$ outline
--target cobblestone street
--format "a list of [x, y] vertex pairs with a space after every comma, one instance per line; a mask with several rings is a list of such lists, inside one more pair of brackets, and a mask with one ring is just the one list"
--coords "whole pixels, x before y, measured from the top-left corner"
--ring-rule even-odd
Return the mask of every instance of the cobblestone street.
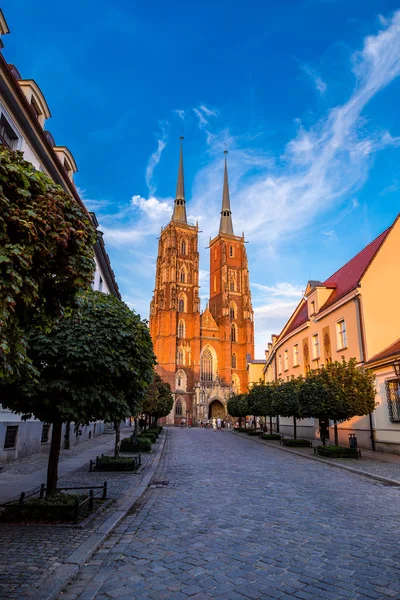
[[229, 433], [198, 429], [170, 429], [168, 434], [165, 452], [155, 479], [168, 482], [167, 486], [150, 489], [59, 598], [59, 600], [158, 599], [182, 600], [189, 597], [199, 600], [207, 598], [247, 599], [362, 600], [400, 598], [400, 548], [398, 542], [400, 518], [400, 488], [389, 486], [244, 439]]

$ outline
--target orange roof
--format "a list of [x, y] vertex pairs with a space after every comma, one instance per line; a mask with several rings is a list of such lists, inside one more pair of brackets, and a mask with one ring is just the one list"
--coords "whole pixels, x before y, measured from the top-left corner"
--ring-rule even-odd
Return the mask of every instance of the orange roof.
[[368, 360], [366, 364], [379, 361], [393, 356], [399, 354], [400, 354], [400, 338], [388, 347]]

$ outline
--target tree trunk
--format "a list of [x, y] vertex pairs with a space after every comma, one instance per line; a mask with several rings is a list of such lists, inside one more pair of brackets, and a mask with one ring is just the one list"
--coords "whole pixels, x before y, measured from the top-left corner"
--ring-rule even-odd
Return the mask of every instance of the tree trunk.
[[119, 457], [120, 445], [120, 422], [115, 420], [114, 424], [114, 428], [116, 433], [115, 440], [115, 444], [114, 457], [117, 458]]
[[255, 432], [257, 427], [256, 422], [256, 417], [254, 414], [253, 419], [253, 428]]
[[69, 421], [67, 421], [66, 425], [66, 429], [64, 439], [64, 449], [66, 449], [66, 450], [70, 449], [70, 430], [71, 422]]
[[279, 435], [279, 415], [277, 415], [276, 418], [276, 431]]
[[296, 441], [297, 437], [297, 421], [295, 416], [293, 416], [293, 432], [294, 438]]
[[334, 431], [335, 445], [337, 446], [339, 445], [338, 438], [338, 431], [337, 422], [338, 421], [334, 420]]
[[272, 416], [270, 416], [270, 432], [268, 433], [272, 434]]
[[56, 492], [58, 480], [58, 467], [61, 443], [62, 423], [53, 423], [52, 428], [52, 433], [49, 457], [48, 461], [46, 493], [46, 496], [53, 494]]
[[134, 419], [134, 423], [133, 440], [133, 441], [136, 446], [138, 439], [138, 420], [136, 416]]

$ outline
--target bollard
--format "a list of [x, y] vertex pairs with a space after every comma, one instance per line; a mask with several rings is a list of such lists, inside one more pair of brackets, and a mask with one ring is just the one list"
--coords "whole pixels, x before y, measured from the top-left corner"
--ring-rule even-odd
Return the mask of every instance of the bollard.
[[91, 458], [89, 466], [89, 471], [92, 472], [93, 466], [93, 462]]
[[106, 500], [107, 496], [107, 481], [104, 481], [103, 493], [102, 498], [104, 500]]
[[45, 484], [43, 483], [42, 482], [40, 489], [40, 499], [43, 499], [44, 495], [45, 488]]
[[21, 505], [24, 501], [25, 496], [25, 492], [22, 492], [20, 496], [19, 502]]
[[92, 511], [93, 511], [94, 507], [94, 493], [92, 489], [89, 492], [89, 510]]

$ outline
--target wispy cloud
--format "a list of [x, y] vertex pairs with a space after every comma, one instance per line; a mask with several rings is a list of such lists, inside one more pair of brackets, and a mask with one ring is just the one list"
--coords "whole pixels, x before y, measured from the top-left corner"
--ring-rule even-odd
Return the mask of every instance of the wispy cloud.
[[197, 117], [199, 121], [199, 124], [200, 128], [205, 128], [203, 127], [209, 126], [209, 117], [217, 117], [219, 113], [215, 110], [209, 108], [204, 105], [201, 105], [196, 108], [193, 108], [193, 111]]
[[262, 285], [257, 283], [252, 283], [252, 287], [265, 293], [273, 297], [279, 296], [280, 297], [295, 297], [299, 299], [303, 296], [303, 291], [296, 286], [290, 283], [286, 282], [282, 282], [271, 286]]
[[312, 80], [318, 92], [322, 95], [327, 91], [327, 85], [326, 83], [319, 74], [318, 71], [309, 65], [305, 64], [301, 64], [301, 68]]
[[181, 120], [184, 120], [185, 118], [185, 110], [179, 109], [177, 109], [173, 111]]
[[131, 201], [133, 206], [137, 207], [145, 213], [148, 218], [152, 221], [158, 221], [161, 219], [165, 221], [169, 219], [172, 213], [172, 206], [171, 202], [165, 201], [161, 201], [154, 197], [144, 198], [139, 195], [133, 196]]
[[146, 170], [146, 183], [148, 187], [150, 194], [155, 194], [156, 188], [153, 182], [153, 175], [154, 171], [160, 160], [162, 152], [166, 146], [168, 135], [168, 122], [159, 122], [160, 130], [160, 134], [157, 140], [157, 147], [156, 151], [152, 154], [148, 162]]

